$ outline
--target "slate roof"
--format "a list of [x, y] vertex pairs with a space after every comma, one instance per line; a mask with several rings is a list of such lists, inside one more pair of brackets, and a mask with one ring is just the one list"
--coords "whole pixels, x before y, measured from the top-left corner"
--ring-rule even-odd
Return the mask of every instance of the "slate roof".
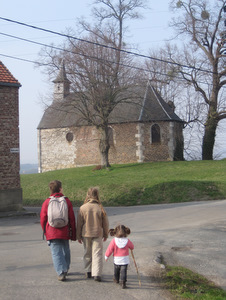
[[17, 79], [15, 79], [15, 78], [10, 72], [4, 65], [0, 60], [0, 85], [3, 85], [19, 87], [21, 86]]
[[[131, 89], [125, 91], [120, 94], [121, 98], [127, 100], [119, 103], [111, 113], [109, 117], [109, 124], [134, 122], [165, 121], [170, 121], [183, 122], [174, 112], [172, 108], [165, 102], [152, 86], [150, 82], [148, 82], [147, 86], [135, 86]], [[75, 107], [76, 103], [75, 98], [72, 93], [61, 102], [54, 101], [46, 110], [38, 126], [38, 129], [42, 129], [61, 128], [77, 126], [88, 125], [86, 121], [82, 119]]]
[[151, 85], [149, 80], [146, 87], [139, 86], [135, 86], [132, 90], [128, 90], [126, 93], [130, 94], [130, 97], [127, 98], [132, 100], [127, 103], [123, 103], [117, 106], [112, 113], [110, 117], [110, 122], [115, 123], [141, 121], [139, 122], [158, 121], [172, 121], [183, 122], [174, 112], [172, 108], [168, 105]]

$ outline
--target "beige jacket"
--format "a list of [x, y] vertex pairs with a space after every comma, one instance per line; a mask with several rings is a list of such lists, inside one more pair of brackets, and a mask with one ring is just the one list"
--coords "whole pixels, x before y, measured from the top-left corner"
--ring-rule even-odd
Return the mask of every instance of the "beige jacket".
[[87, 203], [82, 205], [79, 210], [77, 220], [77, 239], [80, 240], [84, 237], [100, 237], [107, 238], [108, 236], [109, 224], [107, 215], [104, 215], [100, 206], [96, 200], [91, 200]]

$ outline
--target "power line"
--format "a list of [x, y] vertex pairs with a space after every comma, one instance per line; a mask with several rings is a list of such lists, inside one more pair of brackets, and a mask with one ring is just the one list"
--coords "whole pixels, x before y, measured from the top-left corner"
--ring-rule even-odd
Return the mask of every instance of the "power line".
[[57, 35], [68, 38], [94, 45], [99, 46], [117, 51], [127, 54], [136, 56], [140, 57], [170, 64], [185, 68], [191, 69], [207, 73], [210, 73], [215, 74], [212, 71], [194, 67], [181, 64], [174, 62], [169, 61], [149, 56], [126, 50], [121, 49], [117, 49], [116, 47], [106, 45], [95, 42], [90, 41], [72, 36], [54, 31], [47, 29], [28, 24], [10, 19], [2, 17], [0, 17], [0, 19], [9, 22], [17, 24], [23, 26], [42, 31]]
[[[117, 64], [123, 67], [129, 68], [137, 70], [146, 72], [150, 73], [152, 72], [148, 69], [143, 68], [130, 65], [128, 65], [121, 63], [117, 63], [117, 62], [99, 58], [95, 56], [85, 55], [87, 54], [81, 53], [80, 53], [66, 49], [65, 49], [51, 45], [46, 44], [19, 37], [13, 35], [7, 34], [0, 32], [0, 34], [5, 36], [21, 40], [27, 42], [43, 46], [53, 49], [60, 50], [58, 51], [63, 51], [69, 53], [80, 55], [89, 59], [92, 59], [105, 61], [109, 62], [113, 64]], [[45, 66], [49, 65], [47, 63], [45, 64], [43, 63], [41, 64], [38, 62], [25, 59], [22, 59], [18, 58], [19, 61], [20, 60], [33, 63], [36, 64], [40, 66]], [[155, 70], [155, 74], [156, 74], [169, 77], [171, 75], [156, 71]], [[17, 58], [13, 56], [3, 55], [5, 54], [0, 54], [0, 55], [11, 58], [16, 59], [17, 59]], [[181, 78], [175, 76], [176, 79], [183, 81]], [[199, 83], [207, 84], [208, 83], [200, 82], [199, 80]]]
[[[0, 32], [0, 34], [9, 37], [13, 38], [27, 42], [42, 46], [52, 48], [50, 49], [55, 49], [59, 51], [63, 51], [69, 53], [80, 55], [89, 59], [93, 59], [101, 61], [106, 61], [111, 63], [120, 65], [120, 66], [129, 68], [150, 73], [154, 73], [158, 75], [167, 76], [165, 77], [170, 77], [170, 75], [165, 73], [154, 71], [156, 72], [152, 72], [150, 69], [146, 69], [142, 67], [138, 67], [121, 63], [116, 63], [118, 62], [108, 60], [93, 56], [87, 55], [86, 54], [73, 51], [66, 49], [65, 49], [51, 45], [46, 44], [38, 42], [12, 35]], [[18, 58], [14, 56], [10, 56], [5, 54], [0, 54], [0, 55], [6, 57], [23, 61], [35, 64], [41, 66], [47, 66], [50, 64], [46, 63], [41, 63], [39, 62], [26, 59]], [[152, 58], [150, 57], [151, 59], [159, 61], [166, 63], [168, 61], [166, 61], [162, 59]], [[204, 84], [209, 86], [211, 84], [204, 82], [200, 81], [196, 81], [200, 84]], [[174, 78], [180, 81], [184, 81], [179, 77], [175, 76]], [[102, 45], [97, 43], [93, 43], [89, 41], [86, 42], [90, 42], [89, 43], [102, 46]], [[208, 70], [208, 73], [212, 74], [212, 72]], [[106, 46], [108, 48], [112, 48], [114, 47], [110, 47]], [[113, 48], [117, 50], [119, 49]], [[26, 25], [29, 26], [30, 28], [30, 25]], [[124, 50], [121, 51], [125, 52]], [[173, 64], [172, 62], [169, 63]], [[185, 67], [189, 68], [188, 66]], [[2, 19], [1, 16], [0, 19]], [[15, 22], [17, 21], [12, 21]], [[178, 65], [180, 64], [175, 64]]]
[[[17, 57], [4, 54], [0, 53], [0, 57], [1, 56], [13, 59], [27, 62], [36, 64], [40, 64], [36, 62], [31, 60], [21, 58]], [[44, 65], [46, 64], [41, 64]]]
[[[18, 60], [35, 64], [39, 66], [47, 66], [50, 64], [46, 63], [42, 63], [35, 61], [30, 60], [17, 57], [8, 55], [1, 53], [0, 52], [0, 56], [1, 56], [13, 59]], [[125, 65], [124, 66], [139, 70], [144, 71], [151, 73], [152, 73], [163, 76], [170, 77], [170, 75], [168, 74], [156, 71], [152, 72], [151, 70], [147, 69], [145, 69], [133, 66]], [[174, 78], [179, 82], [183, 82], [185, 81], [181, 78], [176, 76]], [[199, 84], [209, 85], [207, 86], [213, 85], [206, 82], [204, 82], [198, 81]], [[150, 80], [155, 82], [157, 81], [162, 82], [162, 80], [150, 79]], [[93, 57], [88, 57], [91, 58]], [[225, 88], [226, 88], [226, 87], [222, 87]], [[50, 45], [49, 47], [51, 47]], [[96, 57], [95, 59], [97, 59]], [[166, 81], [165, 83], [167, 83]]]
[[[12, 35], [0, 32], [0, 34], [9, 37], [13, 38], [27, 42], [34, 44], [39, 45], [60, 51], [63, 51], [69, 53], [80, 55], [89, 59], [92, 59], [105, 61], [109, 62], [113, 64], [119, 64], [120, 66], [138, 70], [150, 73], [154, 73], [158, 75], [169, 77], [170, 77], [170, 75], [165, 73], [159, 72], [158, 71], [152, 72], [151, 70], [140, 67], [138, 67], [121, 63], [117, 63], [117, 62], [99, 58], [94, 56], [87, 55], [83, 53], [80, 53], [66, 49], [65, 49], [51, 45], [46, 44], [38, 42]], [[6, 57], [14, 59], [31, 63], [35, 64], [39, 66], [47, 66], [50, 64], [46, 63], [42, 63], [35, 61], [30, 60], [7, 55], [5, 54], [0, 53], [0, 55]], [[204, 84], [209, 86], [210, 84], [200, 81], [196, 81], [200, 84]], [[183, 82], [183, 79], [179, 77], [175, 76], [174, 78], [178, 80]]]
[[[73, 51], [66, 49], [65, 49], [51, 45], [46, 44], [38, 42], [32, 41], [33, 40], [23, 38], [8, 34], [0, 32], [0, 34], [9, 37], [14, 38], [20, 40], [38, 45], [39, 45], [53, 49], [66, 52], [69, 53], [80, 55], [89, 59], [92, 59], [105, 61], [109, 62], [113, 64], [117, 64], [121, 66], [131, 68], [142, 71], [151, 72], [147, 69], [144, 69], [144, 68], [127, 65], [122, 63], [118, 63], [114, 61], [112, 61], [105, 59], [99, 58], [95, 56], [86, 55], [86, 54]], [[39, 65], [41, 65], [37, 62], [33, 62], [35, 63]], [[47, 64], [41, 64], [44, 65], [49, 65]]]

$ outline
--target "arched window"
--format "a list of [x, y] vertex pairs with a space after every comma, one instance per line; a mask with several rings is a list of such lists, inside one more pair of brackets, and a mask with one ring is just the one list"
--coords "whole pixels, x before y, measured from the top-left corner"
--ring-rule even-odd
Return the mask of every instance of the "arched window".
[[160, 129], [160, 128], [158, 124], [154, 124], [151, 128], [151, 143], [159, 143], [161, 142]]

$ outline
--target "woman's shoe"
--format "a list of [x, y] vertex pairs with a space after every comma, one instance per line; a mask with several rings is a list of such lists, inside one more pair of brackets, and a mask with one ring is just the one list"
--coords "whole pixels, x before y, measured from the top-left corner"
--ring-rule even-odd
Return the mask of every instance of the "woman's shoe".
[[100, 282], [101, 282], [101, 277], [99, 276], [94, 276], [94, 280]]
[[58, 280], [60, 281], [64, 281], [66, 279], [65, 274], [64, 272], [62, 273], [58, 276]]

